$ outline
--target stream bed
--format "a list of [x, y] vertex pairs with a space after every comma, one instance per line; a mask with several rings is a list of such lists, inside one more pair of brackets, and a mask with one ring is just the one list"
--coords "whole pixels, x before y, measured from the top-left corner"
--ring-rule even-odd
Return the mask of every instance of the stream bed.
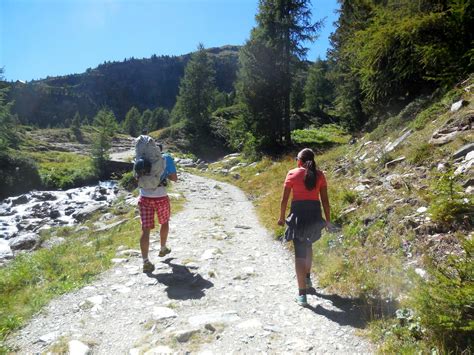
[[27, 250], [33, 250], [37, 248], [40, 240], [39, 231], [59, 226], [72, 226], [84, 221], [94, 212], [103, 207], [108, 206], [118, 197], [120, 191], [115, 181], [105, 181], [93, 186], [87, 186], [65, 190], [43, 191], [31, 191], [27, 193], [5, 199], [0, 201], [0, 265], [13, 258], [16, 252]]

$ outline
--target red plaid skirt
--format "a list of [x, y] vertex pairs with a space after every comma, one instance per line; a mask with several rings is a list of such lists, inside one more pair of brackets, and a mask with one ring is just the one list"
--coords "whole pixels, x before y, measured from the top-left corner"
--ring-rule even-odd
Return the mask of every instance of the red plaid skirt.
[[159, 224], [164, 224], [168, 222], [170, 217], [170, 202], [168, 196], [153, 198], [143, 196], [139, 198], [138, 203], [140, 214], [142, 229], [153, 229], [155, 226], [154, 220], [155, 210], [157, 215]]

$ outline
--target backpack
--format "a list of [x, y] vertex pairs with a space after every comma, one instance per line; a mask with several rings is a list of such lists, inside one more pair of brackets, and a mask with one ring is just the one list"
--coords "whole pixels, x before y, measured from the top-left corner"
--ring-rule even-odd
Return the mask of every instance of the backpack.
[[[135, 142], [135, 154], [134, 175], [138, 180], [138, 185], [140, 188], [151, 189], [157, 188], [161, 182], [161, 177], [165, 170], [165, 161], [162, 156], [161, 149], [151, 137], [144, 135], [140, 135]], [[146, 165], [146, 169], [142, 168]]]

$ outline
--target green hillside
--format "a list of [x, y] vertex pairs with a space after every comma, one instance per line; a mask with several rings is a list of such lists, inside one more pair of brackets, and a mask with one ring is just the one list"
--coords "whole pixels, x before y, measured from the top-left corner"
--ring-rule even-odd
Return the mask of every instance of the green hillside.
[[[128, 110], [133, 106], [141, 111], [163, 107], [169, 110], [173, 108], [179, 89], [179, 83], [191, 54], [179, 56], [154, 56], [150, 58], [140, 59], [130, 58], [120, 62], [105, 62], [93, 69], [89, 68], [85, 73], [56, 77], [52, 77], [27, 83], [12, 83], [8, 96], [8, 101], [14, 101], [12, 112], [17, 115], [22, 123], [42, 127], [64, 125], [66, 120], [71, 120], [77, 111], [83, 117], [87, 117], [90, 121], [103, 106], [111, 109], [119, 120], [123, 120]], [[216, 74], [216, 85], [219, 91], [228, 92], [233, 91], [233, 86], [236, 76], [239, 46], [225, 46], [207, 50], [214, 63]]]

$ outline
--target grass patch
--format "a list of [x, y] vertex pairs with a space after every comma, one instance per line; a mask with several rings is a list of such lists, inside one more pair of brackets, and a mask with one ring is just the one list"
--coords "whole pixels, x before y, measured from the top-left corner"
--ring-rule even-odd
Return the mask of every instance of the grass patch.
[[322, 145], [339, 144], [343, 144], [348, 143], [351, 137], [345, 129], [335, 124], [329, 124], [316, 128], [309, 129], [293, 130], [291, 133], [291, 138], [294, 143], [311, 147]]
[[81, 287], [90, 282], [100, 273], [104, 271], [109, 267], [119, 245], [135, 247], [140, 230], [138, 220], [131, 220], [106, 233], [88, 232], [75, 233], [71, 228], [67, 233], [63, 228], [62, 235], [67, 234], [67, 242], [49, 249], [42, 249], [30, 254], [22, 254], [0, 271], [0, 289], [2, 289], [2, 296], [0, 302], [0, 337], [4, 340], [9, 333], [17, 328], [26, 320], [41, 309], [48, 301], [59, 295]]
[[31, 152], [29, 155], [39, 164], [39, 172], [43, 185], [48, 188], [58, 188], [65, 189], [91, 183], [97, 180], [97, 177], [94, 172], [90, 157], [72, 153], [52, 151], [45, 152]]

